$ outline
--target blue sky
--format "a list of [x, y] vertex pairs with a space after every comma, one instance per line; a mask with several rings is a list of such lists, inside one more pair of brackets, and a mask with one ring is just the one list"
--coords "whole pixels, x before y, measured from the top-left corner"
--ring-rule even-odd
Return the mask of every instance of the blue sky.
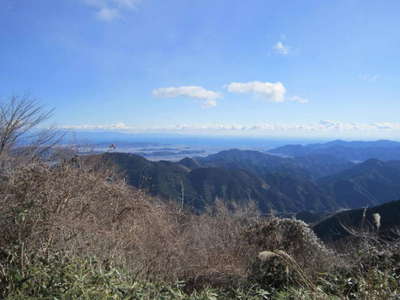
[[11, 95], [28, 93], [47, 106], [56, 108], [52, 122], [64, 128], [113, 130], [131, 132], [161, 132], [258, 136], [372, 138], [387, 138], [400, 139], [400, 35], [399, 0], [343, 0], [328, 1], [314, 0], [139, 0], [0, 0], [0, 97], [5, 99]]

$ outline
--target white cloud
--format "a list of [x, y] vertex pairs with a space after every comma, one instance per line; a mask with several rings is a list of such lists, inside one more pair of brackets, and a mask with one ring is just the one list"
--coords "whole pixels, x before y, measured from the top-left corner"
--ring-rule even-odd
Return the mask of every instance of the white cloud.
[[132, 9], [136, 7], [141, 0], [113, 0], [113, 2], [122, 7], [130, 8]]
[[124, 11], [134, 9], [141, 0], [83, 0], [84, 3], [89, 6], [94, 8], [96, 10], [95, 13], [98, 19], [104, 21], [111, 21], [121, 17]]
[[109, 8], [105, 7], [98, 10], [96, 14], [97, 18], [104, 21], [111, 21], [120, 17], [119, 10], [114, 8]]
[[233, 82], [225, 86], [228, 91], [232, 93], [249, 93], [254, 94], [259, 96], [266, 101], [279, 103], [284, 102], [295, 102], [303, 104], [310, 102], [306, 99], [298, 96], [286, 97], [286, 89], [284, 85], [280, 82], [266, 82], [254, 81], [252, 82]]
[[376, 122], [371, 124], [372, 127], [379, 130], [400, 130], [400, 123], [386, 122]]
[[362, 80], [369, 82], [376, 82], [381, 76], [378, 74], [368, 74], [364, 73], [366, 74], [362, 74], [358, 77]]
[[226, 86], [227, 90], [232, 93], [252, 93], [261, 96], [265, 99], [269, 101], [276, 102], [285, 102], [285, 96], [286, 90], [282, 83], [278, 82], [274, 83], [266, 82], [252, 81], [254, 82], [248, 82], [244, 83], [238, 82], [232, 82]]
[[290, 50], [290, 48], [286, 45], [282, 43], [284, 42], [279, 41], [274, 45], [273, 49], [277, 54], [284, 55], [288, 55]]
[[216, 106], [217, 104], [216, 100], [208, 99], [210, 100], [206, 100], [202, 103], [202, 107], [204, 108], [208, 108]]
[[161, 98], [170, 98], [185, 97], [197, 99], [202, 101], [202, 106], [205, 108], [212, 107], [217, 105], [216, 99], [220, 98], [222, 94], [216, 93], [218, 92], [211, 91], [199, 86], [182, 86], [180, 87], [175, 87], [159, 88], [152, 91], [153, 96]]
[[289, 98], [288, 97], [288, 101], [297, 102], [303, 104], [310, 102], [308, 101], [310, 100], [297, 96], [293, 96]]

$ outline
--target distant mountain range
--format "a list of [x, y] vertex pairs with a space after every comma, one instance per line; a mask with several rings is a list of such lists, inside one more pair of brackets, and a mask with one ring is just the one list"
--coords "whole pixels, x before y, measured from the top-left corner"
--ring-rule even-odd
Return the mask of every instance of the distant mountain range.
[[241, 168], [257, 174], [263, 177], [271, 172], [285, 174], [289, 174], [293, 176], [312, 179], [316, 179], [322, 177], [327, 176], [352, 167], [354, 163], [348, 161], [328, 154], [310, 154], [305, 156], [289, 158], [255, 151], [234, 149], [224, 151], [201, 158], [195, 158], [201, 165], [216, 166], [230, 169]]
[[370, 141], [353, 141], [349, 142], [340, 140], [336, 140], [331, 142], [305, 145], [287, 145], [267, 151], [271, 153], [294, 157], [304, 156], [312, 154], [325, 154], [334, 156], [338, 158], [350, 161], [364, 161], [373, 158], [381, 160], [400, 160], [400, 142], [386, 140]]
[[[351, 142], [335, 141], [324, 144], [315, 144], [307, 146], [287, 146], [275, 149], [271, 152], [283, 154], [298, 153], [290, 157], [286, 157], [256, 151], [232, 149], [224, 151], [204, 157], [185, 158], [178, 162], [162, 161], [150, 161], [138, 155], [123, 153], [105, 153], [101, 155], [104, 160], [112, 162], [124, 173], [129, 184], [165, 199], [178, 202], [186, 207], [201, 211], [206, 205], [211, 205], [218, 199], [231, 203], [245, 204], [250, 201], [255, 201], [263, 214], [273, 210], [282, 213], [313, 212], [327, 212], [345, 208], [355, 208], [377, 205], [400, 198], [400, 160], [387, 160], [369, 159], [360, 163], [354, 163], [344, 157], [358, 160], [369, 153], [373, 156], [378, 152], [385, 158], [394, 157], [400, 143], [388, 141], [366, 142]], [[296, 152], [287, 149], [303, 149]], [[342, 152], [334, 152], [339, 147]]]

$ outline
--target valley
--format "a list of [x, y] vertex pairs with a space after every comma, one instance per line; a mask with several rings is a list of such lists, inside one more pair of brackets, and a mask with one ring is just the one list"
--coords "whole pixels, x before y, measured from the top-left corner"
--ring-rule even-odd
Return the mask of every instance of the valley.
[[[320, 212], [332, 212], [338, 210], [372, 206], [395, 200], [400, 199], [400, 147], [400, 143], [387, 141], [367, 142], [342, 142], [336, 141], [318, 145], [300, 146], [286, 146], [262, 152], [253, 150], [242, 150], [236, 149], [226, 150], [205, 156], [197, 156], [187, 157], [178, 161], [151, 161], [137, 154], [110, 152], [100, 154], [101, 158], [116, 165], [123, 174], [130, 185], [146, 190], [152, 195], [180, 203], [189, 209], [200, 211], [212, 204], [218, 199], [227, 203], [245, 205], [254, 201], [262, 214], [277, 213], [296, 213], [301, 211]], [[292, 148], [323, 149], [323, 151], [287, 151]], [[336, 151], [339, 143], [342, 151]], [[284, 157], [278, 154], [290, 155]], [[395, 158], [399, 160], [386, 160]]]

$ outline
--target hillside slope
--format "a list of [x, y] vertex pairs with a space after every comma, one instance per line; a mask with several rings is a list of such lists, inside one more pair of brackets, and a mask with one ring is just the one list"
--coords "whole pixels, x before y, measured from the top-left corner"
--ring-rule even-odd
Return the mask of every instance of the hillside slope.
[[[274, 173], [287, 174], [301, 178], [315, 179], [330, 175], [352, 167], [354, 164], [348, 161], [331, 155], [321, 154], [312, 154], [302, 157], [287, 158], [256, 151], [231, 149], [224, 151], [202, 158], [197, 158], [196, 162], [204, 166], [216, 166], [231, 169], [244, 169], [262, 177], [272, 172]], [[189, 162], [185, 161], [186, 165]]]
[[[229, 202], [235, 202], [244, 204], [250, 201], [256, 202], [263, 213], [267, 213], [271, 208], [283, 213], [288, 212], [311, 211], [317, 212], [328, 211], [334, 211], [341, 208], [355, 208], [378, 205], [391, 200], [400, 198], [400, 161], [382, 161], [371, 159], [359, 164], [351, 163], [325, 155], [311, 155], [293, 159], [279, 157], [255, 151], [227, 150], [204, 158], [186, 158], [178, 162], [162, 161], [150, 161], [137, 155], [121, 153], [104, 153], [102, 158], [115, 164], [125, 174], [129, 184], [147, 190], [150, 194], [160, 196], [165, 199], [177, 201], [197, 210], [201, 209], [219, 199]], [[330, 176], [321, 177], [324, 173]]]
[[381, 205], [366, 209], [365, 214], [366, 216], [363, 222], [363, 217], [364, 209], [358, 209], [343, 211], [327, 218], [314, 225], [313, 228], [314, 232], [324, 241], [334, 241], [349, 236], [350, 234], [344, 227], [348, 227], [356, 230], [360, 230], [363, 223], [364, 230], [367, 230], [371, 232], [376, 232], [376, 228], [373, 224], [372, 218], [372, 214], [377, 213], [381, 214], [381, 226], [379, 231], [381, 236], [392, 237], [392, 230], [400, 228], [400, 200], [386, 203]]
[[246, 166], [247, 162], [238, 161], [241, 168], [232, 167], [225, 163], [219, 165], [212, 163], [197, 162], [191, 159], [186, 159], [181, 163], [176, 163], [163, 161], [155, 162], [149, 161], [137, 155], [120, 153], [107, 153], [103, 155], [103, 159], [117, 165], [120, 170], [125, 174], [129, 184], [147, 190], [150, 194], [160, 196], [166, 199], [177, 201], [195, 209], [202, 209], [205, 205], [212, 204], [217, 198], [226, 201], [244, 204], [250, 201], [256, 202], [262, 213], [267, 213], [271, 208], [281, 212], [295, 212], [303, 210], [324, 211], [337, 208], [334, 202], [313, 182], [306, 177], [292, 176], [289, 170], [285, 172], [268, 172], [268, 166], [260, 167], [251, 168]]
[[389, 161], [385, 162], [374, 159], [370, 159], [349, 169], [343, 171], [331, 176], [319, 179], [317, 182], [319, 186], [333, 197], [339, 206], [349, 208], [354, 208], [377, 205], [400, 198], [400, 161]]

